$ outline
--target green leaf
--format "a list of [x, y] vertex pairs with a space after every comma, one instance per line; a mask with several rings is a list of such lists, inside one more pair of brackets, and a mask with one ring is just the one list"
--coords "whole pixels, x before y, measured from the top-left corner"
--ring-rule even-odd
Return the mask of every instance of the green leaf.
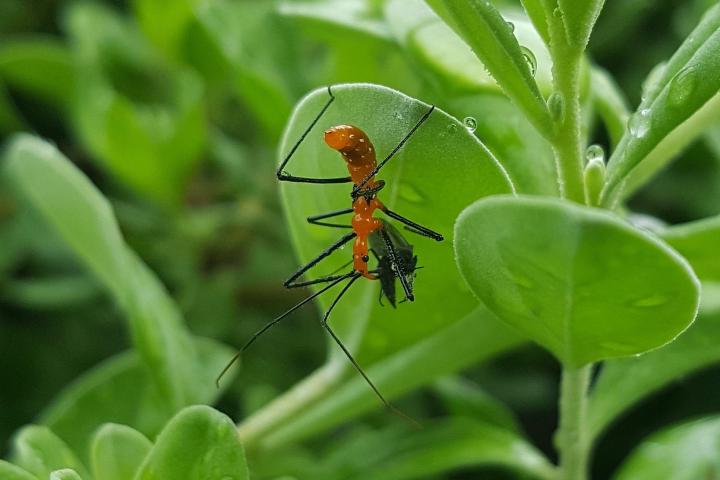
[[683, 148], [701, 134], [709, 123], [720, 118], [720, 57], [716, 54], [720, 47], [720, 4], [708, 11], [699, 25], [678, 50], [646, 94], [646, 98], [630, 119], [628, 130], [608, 163], [608, 181], [604, 194], [604, 205], [614, 206], [622, 197], [630, 194], [669, 161]]
[[169, 479], [204, 480], [211, 478], [230, 480], [245, 480], [249, 478], [243, 448], [238, 439], [236, 428], [232, 421], [223, 414], [209, 407], [201, 406], [193, 406], [180, 411], [162, 431], [155, 444], [134, 480], [154, 480]]
[[662, 348], [636, 358], [620, 359], [606, 362], [593, 389], [589, 405], [589, 429], [594, 436], [598, 436], [627, 409], [675, 380], [703, 368], [720, 362], [720, 312], [705, 313], [701, 309], [701, 314], [691, 327], [673, 343]]
[[720, 473], [720, 465], [717, 460], [720, 455], [720, 417], [712, 416], [668, 428], [654, 434], [633, 451], [614, 478], [616, 480], [654, 480], [660, 478], [671, 478], [675, 480], [715, 479]]
[[394, 429], [370, 433], [349, 445], [341, 445], [336, 454], [328, 458], [325, 468], [331, 472], [344, 472], [344, 478], [356, 480], [371, 478], [375, 480], [406, 480], [426, 478], [464, 468], [495, 467], [499, 466], [525, 475], [530, 478], [555, 479], [554, 469], [547, 459], [535, 448], [519, 436], [502, 428], [468, 419], [448, 419], [428, 423], [419, 431], [408, 433], [407, 429], [402, 430]]
[[[431, 69], [442, 78], [448, 90], [453, 94], [480, 91], [501, 92], [500, 87], [486, 67], [461, 38], [427, 6], [423, 0], [392, 0], [386, 4], [385, 15], [395, 37], [422, 65]], [[541, 93], [548, 94], [552, 91], [552, 63], [546, 46], [527, 18], [514, 11], [503, 12], [506, 19], [513, 24], [514, 33], [520, 43], [533, 52], [536, 62], [535, 80]]]
[[604, 4], [604, 0], [557, 0], [558, 5], [562, 14], [562, 19], [567, 39], [569, 44], [580, 50], [584, 50], [589, 40], [592, 30]]
[[598, 114], [602, 119], [608, 132], [614, 148], [620, 142], [625, 132], [630, 113], [628, 109], [627, 101], [614, 81], [606, 71], [598, 67], [591, 68], [591, 75], [593, 102], [595, 108]]
[[[509, 192], [512, 188], [505, 173], [495, 158], [455, 119], [437, 109], [379, 174], [386, 184], [380, 196], [388, 208], [444, 234], [445, 242], [434, 242], [421, 237], [410, 238], [425, 270], [419, 272], [415, 283], [417, 302], [404, 304], [392, 313], [393, 322], [387, 322], [388, 310], [379, 306], [377, 285], [372, 282], [359, 282], [333, 311], [332, 323], [341, 337], [345, 338], [363, 361], [381, 357], [433, 334], [439, 328], [466, 316], [477, 305], [469, 291], [458, 288], [462, 281], [452, 261], [452, 221], [463, 208], [476, 199], [488, 195]], [[297, 151], [286, 169], [294, 174], [322, 177], [347, 175], [347, 170], [339, 154], [322, 142], [322, 128], [345, 123], [357, 124], [368, 134], [381, 159], [403, 138], [430, 107], [390, 89], [366, 84], [333, 86], [335, 100], [319, 124]], [[349, 185], [324, 186], [282, 183], [282, 196], [292, 235], [301, 263], [307, 262], [338, 238], [337, 230], [308, 225], [305, 219], [310, 215], [350, 206]], [[290, 121], [280, 152], [284, 156], [328, 99], [326, 88], [307, 96], [299, 105]], [[315, 270], [318, 276], [347, 262], [348, 256], [340, 251]], [[326, 307], [332, 299], [330, 295], [321, 298], [321, 304]], [[346, 364], [342, 354], [332, 347], [337, 359]], [[371, 332], [372, 338], [361, 342], [365, 330]], [[422, 311], [423, 322], [415, 321]]]
[[543, 0], [520, 0], [528, 16], [531, 20], [536, 30], [540, 34], [546, 45], [550, 45], [550, 37], [548, 20], [547, 16], [553, 12], [547, 12], [543, 5]]
[[720, 215], [694, 222], [673, 226], [659, 233], [663, 239], [685, 257], [692, 266], [695, 272], [702, 281], [709, 281], [720, 282], [720, 258], [717, 253], [717, 248], [720, 243]]
[[105, 480], [125, 480], [134, 478], [144, 459], [152, 449], [152, 443], [138, 431], [124, 425], [112, 424], [104, 424], [94, 436], [91, 449], [92, 467], [94, 478]]
[[20, 40], [4, 41], [0, 47], [0, 79], [9, 86], [51, 102], [64, 107], [74, 94], [75, 78], [71, 55], [67, 47], [58, 40], [38, 36]]
[[198, 391], [198, 382], [202, 382], [206, 389], [212, 381], [198, 376], [195, 350], [177, 307], [159, 281], [125, 244], [109, 204], [82, 173], [71, 164], [56, 148], [41, 140], [27, 135], [18, 135], [11, 142], [6, 155], [6, 167], [11, 179], [24, 195], [87, 266], [109, 289], [128, 318], [134, 341], [162, 393], [162, 398], [176, 409], [194, 402]]
[[169, 58], [177, 58], [182, 45], [182, 41], [187, 28], [192, 20], [194, 9], [205, 0], [177, 0], [168, 3], [162, 0], [133, 0], [132, 4], [136, 19], [144, 34]]
[[82, 477], [75, 471], [71, 469], [62, 469], [51, 472], [49, 480], [82, 480]]
[[[61, 437], [77, 452], [88, 452], [92, 435], [103, 423], [112, 422], [130, 426], [151, 438], [155, 436], [176, 411], [163, 400], [149, 371], [136, 352], [127, 352], [110, 358], [80, 377], [58, 395], [40, 416], [40, 421], [49, 427]], [[211, 340], [196, 339], [199, 366], [199, 375], [204, 383], [216, 377], [233, 353], [231, 349]], [[218, 390], [213, 383], [203, 387], [198, 384], [197, 403], [212, 404], [223, 393], [223, 389]]]
[[530, 55], [534, 58], [534, 53], [523, 52], [510, 26], [490, 2], [478, 0], [427, 0], [428, 4], [465, 40], [505, 92], [527, 116], [536, 129], [546, 137], [551, 137], [553, 123], [544, 100], [533, 77], [533, 73], [526, 57]]
[[185, 185], [205, 149], [206, 125], [203, 85], [199, 77], [193, 72], [164, 64], [132, 25], [110, 9], [94, 3], [82, 3], [71, 6], [67, 18], [67, 28], [74, 44], [77, 65], [78, 93], [73, 104], [72, 115], [78, 135], [86, 147], [112, 174], [144, 195], [164, 204], [175, 205], [180, 201]]
[[504, 404], [487, 393], [474, 383], [461, 377], [452, 377], [448, 376], [440, 379], [434, 383], [434, 390], [448, 410], [451, 415], [458, 417], [468, 417], [483, 423], [515, 432], [521, 431], [512, 411]]
[[85, 468], [68, 446], [47, 427], [31, 425], [25, 427], [19, 431], [13, 442], [12, 458], [14, 463], [30, 472], [40, 479], [45, 479], [55, 470], [63, 468], [72, 468], [86, 478], [90, 478]]
[[[479, 307], [474, 312], [444, 328], [425, 340], [404, 349], [374, 364], [366, 372], [385, 396], [392, 399], [450, 373], [491, 358], [522, 343], [523, 339], [484, 308]], [[378, 399], [360, 376], [352, 375], [345, 383], [334, 385], [312, 403], [293, 415], [260, 442], [270, 448], [298, 441], [327, 430], [359, 415], [379, 408]], [[257, 426], [252, 416], [249, 421], [240, 425], [241, 436], [248, 437]]]
[[5, 461], [0, 460], [0, 477], [4, 480], [37, 480], [37, 477], [31, 474], [25, 470], [19, 467]]
[[548, 349], [566, 365], [576, 367], [598, 360], [641, 353], [669, 342], [692, 323], [698, 308], [699, 283], [684, 259], [660, 241], [630, 226], [608, 213], [555, 199], [501, 196], [478, 201], [462, 213], [456, 224], [456, 249], [458, 266], [475, 294], [499, 317]]
[[[333, 26], [335, 30], [347, 30], [361, 33], [384, 40], [391, 40], [391, 35], [386, 24], [378, 16], [373, 14], [373, 9], [369, 2], [362, 0], [324, 0], [319, 2], [287, 1], [281, 2], [278, 8], [283, 15], [304, 19], [313, 22], [321, 23], [323, 27]], [[334, 30], [333, 34], [343, 33]]]

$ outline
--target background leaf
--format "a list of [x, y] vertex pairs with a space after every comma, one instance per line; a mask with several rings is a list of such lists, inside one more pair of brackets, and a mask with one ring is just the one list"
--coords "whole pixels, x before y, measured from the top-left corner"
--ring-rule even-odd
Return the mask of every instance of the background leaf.
[[616, 480], [646, 480], [661, 478], [670, 478], [678, 480], [710, 479], [720, 474], [720, 467], [717, 460], [720, 453], [720, 419], [716, 417], [709, 417], [671, 427], [653, 435], [644, 442], [634, 451], [615, 477]]
[[13, 442], [13, 462], [33, 474], [40, 479], [48, 478], [52, 472], [58, 469], [69, 467], [80, 473], [84, 478], [90, 478], [85, 468], [80, 462], [74, 453], [68, 448], [66, 444], [49, 429], [45, 427], [32, 425], [25, 427], [18, 433]]
[[82, 477], [75, 471], [71, 469], [62, 469], [51, 472], [49, 480], [82, 480]]
[[161, 432], [153, 448], [136, 476], [134, 480], [147, 480], [177, 478], [183, 478], [189, 480], [204, 480], [208, 478], [221, 478], [229, 480], [245, 480], [249, 478], [243, 449], [237, 437], [235, 426], [228, 417], [208, 407], [196, 406], [186, 408], [176, 415]]
[[0, 474], [4, 480], [37, 480], [37, 477], [31, 474], [25, 470], [6, 461], [0, 460]]
[[661, 237], [687, 259], [700, 279], [706, 281], [720, 281], [720, 259], [717, 254], [716, 248], [720, 243], [720, 215], [694, 222], [673, 226], [661, 232]]
[[554, 199], [502, 196], [479, 201], [461, 213], [456, 226], [456, 248], [458, 265], [473, 291], [499, 317], [547, 348], [564, 363], [571, 366], [580, 366], [597, 360], [640, 353], [657, 347], [673, 339], [693, 321], [698, 306], [699, 284], [692, 271], [683, 259], [663, 243], [626, 225], [615, 217], [596, 209], [585, 208]]
[[134, 478], [144, 459], [152, 449], [152, 443], [138, 431], [126, 426], [117, 424], [104, 424], [96, 433], [93, 439], [91, 451], [93, 476], [98, 479], [107, 480], [125, 480]]

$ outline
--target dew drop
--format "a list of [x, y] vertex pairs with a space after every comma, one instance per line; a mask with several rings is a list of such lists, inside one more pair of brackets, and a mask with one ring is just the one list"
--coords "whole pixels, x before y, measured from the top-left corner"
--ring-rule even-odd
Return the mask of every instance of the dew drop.
[[448, 125], [447, 128], [448, 133], [453, 134], [457, 132], [458, 130], [458, 126], [454, 123], [452, 123]]
[[679, 106], [686, 102], [693, 92], [697, 84], [697, 73], [695, 67], [689, 67], [680, 71], [672, 80], [669, 88], [668, 99], [672, 106]]
[[510, 271], [506, 271], [507, 275], [510, 280], [517, 285], [526, 289], [532, 289], [536, 286], [533, 281], [523, 275], [518, 274]]
[[509, 21], [507, 22], [506, 22], [508, 26], [509, 27], [511, 32], [513, 32], [515, 31], [515, 27], [514, 23], [513, 23]]
[[521, 46], [520, 48], [524, 58], [527, 64], [531, 74], [534, 76], [536, 72], [537, 66], [537, 61], [535, 56], [531, 50], [525, 46]]
[[401, 182], [398, 187], [398, 195], [404, 200], [413, 203], [422, 203], [425, 199], [424, 195], [419, 192], [416, 188], [409, 184], [404, 182]]
[[475, 118], [474, 117], [468, 116], [463, 119], [463, 123], [468, 131], [471, 133], [474, 133], [477, 127], [477, 122]]
[[632, 302], [632, 306], [637, 307], [645, 308], [652, 307], [657, 307], [665, 304], [669, 300], [664, 296], [655, 294], [649, 297], [644, 298], [636, 300]]
[[563, 95], [559, 92], [553, 92], [550, 96], [547, 101], [548, 108], [552, 117], [556, 122], [560, 122], [564, 117], [565, 104]]
[[588, 163], [595, 162], [599, 161], [604, 163], [605, 154], [604, 149], [599, 145], [595, 144], [588, 147], [586, 151], [586, 159]]
[[394, 118], [397, 120], [403, 120], [403, 118], [404, 118], [402, 114], [398, 112], [397, 111], [394, 115]]
[[641, 138], [646, 135], [650, 127], [650, 119], [651, 109], [643, 109], [638, 112], [632, 115], [629, 120], [628, 127], [631, 135], [637, 138]]

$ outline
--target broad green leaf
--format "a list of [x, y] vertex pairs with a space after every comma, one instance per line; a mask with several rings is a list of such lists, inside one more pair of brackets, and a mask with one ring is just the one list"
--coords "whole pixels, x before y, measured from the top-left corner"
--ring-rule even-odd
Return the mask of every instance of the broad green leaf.
[[[308, 21], [321, 23], [324, 29], [331, 25], [338, 30], [358, 31], [367, 35], [386, 40], [391, 40], [391, 35], [388, 27], [376, 13], [370, 3], [364, 0], [324, 0], [319, 2], [295, 1], [289, 1], [281, 2], [278, 8], [283, 15], [306, 19]], [[337, 35], [338, 32], [331, 32]]]
[[720, 215], [690, 223], [673, 226], [661, 232], [661, 237], [687, 259], [700, 279], [706, 281], [720, 282], [720, 259], [717, 249], [720, 244]]
[[71, 469], [62, 469], [51, 472], [49, 480], [82, 480], [82, 478], [75, 470]]
[[[464, 318], [438, 331], [427, 339], [400, 351], [369, 367], [367, 373], [387, 398], [394, 398], [421, 386], [425, 385], [442, 376], [488, 359], [517, 346], [524, 340], [484, 308], [480, 307]], [[295, 413], [265, 439], [261, 439], [261, 443], [270, 448], [298, 441], [327, 430], [359, 415], [377, 409], [380, 404], [377, 398], [364, 381], [356, 375], [352, 375], [343, 383], [333, 384], [308, 406]], [[240, 434], [245, 438], [257, 435], [257, 428], [262, 419], [252, 417], [241, 425]], [[302, 390], [303, 383], [297, 389]]]
[[[440, 76], [451, 92], [467, 92], [484, 91], [501, 92], [500, 87], [485, 66], [464, 41], [421, 0], [391, 0], [385, 6], [385, 16], [396, 39], [405, 46], [408, 52]], [[532, 51], [536, 61], [535, 79], [541, 92], [548, 95], [552, 90], [551, 58], [545, 44], [526, 17], [514, 11], [503, 12], [504, 17], [513, 24], [514, 33], [521, 45]]]
[[203, 3], [203, 0], [175, 0], [171, 2], [160, 0], [133, 0], [132, 4], [136, 19], [144, 34], [167, 56], [171, 58], [177, 58], [186, 30], [192, 19], [194, 9]]
[[531, 20], [536, 30], [540, 34], [546, 45], [550, 45], [550, 36], [548, 22], [548, 14], [552, 14], [552, 12], [547, 12], [543, 5], [543, 0], [520, 0], [528, 16]]
[[[331, 323], [339, 334], [366, 363], [398, 350], [432, 334], [440, 328], [462, 318], [475, 308], [476, 302], [468, 290], [460, 288], [462, 281], [452, 261], [452, 223], [456, 215], [475, 199], [494, 194], [510, 192], [512, 188], [503, 169], [489, 151], [455, 119], [437, 109], [378, 175], [387, 183], [380, 197], [388, 208], [445, 235], [445, 242], [436, 242], [408, 233], [424, 270], [419, 271], [415, 284], [416, 301], [404, 303], [395, 310], [384, 308], [378, 302], [378, 285], [373, 282], [358, 282], [334, 310]], [[399, 143], [431, 106], [386, 88], [367, 84], [333, 86], [335, 100], [320, 122], [296, 152], [286, 170], [294, 174], [322, 177], [347, 175], [347, 170], [339, 154], [322, 141], [323, 128], [344, 123], [354, 124], [366, 131], [381, 159]], [[310, 215], [350, 206], [350, 185], [316, 185], [283, 183], [281, 192], [291, 232], [301, 263], [307, 262], [338, 238], [338, 230], [308, 225], [305, 219]], [[280, 157], [286, 154], [328, 99], [327, 89], [320, 89], [312, 93], [299, 104], [286, 131]], [[314, 276], [329, 272], [346, 263], [349, 253], [341, 250], [310, 273]], [[345, 364], [344, 356], [333, 346], [334, 357]], [[321, 297], [321, 304], [326, 307], [332, 299], [332, 294]]]
[[144, 459], [152, 449], [152, 443], [138, 431], [126, 426], [117, 424], [105, 424], [98, 430], [94, 436], [91, 449], [91, 464], [94, 478], [102, 480], [125, 480], [134, 478]]
[[655, 351], [633, 358], [612, 360], [605, 363], [591, 395], [589, 406], [589, 429], [594, 436], [598, 436], [625, 411], [643, 399], [678, 379], [702, 368], [720, 362], [720, 312], [703, 313], [701, 309], [701, 314], [691, 327], [673, 343]]
[[459, 377], [448, 376], [440, 379], [434, 383], [433, 389], [448, 410], [450, 414], [456, 417], [468, 417], [483, 423], [519, 433], [520, 428], [511, 410], [504, 404], [481, 389], [479, 385]]
[[677, 480], [693, 480], [717, 478], [720, 474], [720, 419], [716, 415], [667, 428], [651, 436], [634, 450], [613, 479], [618, 480], [655, 480], [661, 478]]
[[630, 113], [628, 109], [627, 102], [619, 88], [607, 72], [599, 67], [593, 67], [591, 70], [592, 94], [594, 107], [604, 123], [610, 137], [613, 147], [617, 145], [621, 140], [625, 132]]
[[608, 162], [608, 182], [604, 194], [604, 205], [615, 206], [623, 195], [627, 195], [641, 185], [701, 133], [710, 122], [720, 120], [720, 56], [716, 55], [720, 47], [720, 4], [708, 10], [700, 24], [670, 60], [657, 81], [653, 81], [644, 101], [630, 119], [627, 132]]
[[603, 7], [605, 0], [556, 0], [562, 15], [562, 19], [568, 43], [577, 49], [584, 50], [587, 44], [596, 21]]
[[21, 468], [8, 462], [0, 460], [0, 477], [4, 480], [38, 480], [36, 476]]
[[211, 383], [211, 379], [203, 379], [198, 376], [195, 351], [176, 305], [155, 276], [124, 243], [110, 205], [83, 174], [70, 163], [56, 148], [41, 140], [27, 135], [19, 135], [12, 140], [6, 155], [6, 167], [11, 179], [23, 194], [94, 274], [96, 274], [112, 293], [120, 307], [127, 315], [135, 344], [151, 372], [164, 400], [175, 408], [193, 403], [197, 395], [199, 381], [207, 388]]
[[548, 138], [552, 133], [552, 121], [544, 100], [533, 77], [532, 66], [528, 59], [534, 57], [534, 53], [523, 52], [510, 26], [495, 8], [488, 1], [474, 0], [427, 0], [429, 5], [465, 40], [505, 92], [527, 116], [536, 129]]
[[80, 462], [73, 451], [47, 427], [31, 425], [21, 429], [13, 440], [12, 459], [14, 463], [41, 479], [47, 478], [53, 471], [64, 468], [72, 468], [86, 478], [90, 478], [85, 467]]
[[158, 437], [154, 446], [136, 475], [134, 480], [163, 480], [168, 479], [205, 480], [210, 478], [228, 480], [245, 480], [249, 478], [243, 448], [239, 441], [234, 423], [222, 413], [205, 406], [193, 406], [180, 411], [167, 425]]
[[478, 201], [464, 211], [458, 219], [455, 234], [458, 265], [472, 290], [496, 315], [548, 349], [566, 365], [576, 367], [595, 361], [645, 352], [669, 342], [692, 323], [698, 308], [699, 283], [685, 260], [661, 241], [632, 227], [607, 212], [549, 198], [501, 196]]
[[[40, 416], [40, 421], [49, 427], [68, 443], [74, 450], [85, 455], [89, 450], [92, 435], [103, 423], [112, 422], [130, 426], [152, 439], [176, 411], [163, 400], [148, 370], [136, 352], [126, 352], [110, 358], [80, 377], [57, 397]], [[233, 354], [232, 350], [218, 343], [205, 339], [197, 339], [196, 344], [201, 382], [197, 385], [198, 390], [196, 399], [197, 403], [212, 404], [223, 393], [223, 389], [218, 390], [214, 384], [202, 386], [202, 382], [214, 379]]]
[[81, 140], [91, 153], [114, 175], [141, 193], [159, 202], [174, 205], [179, 202], [186, 182], [200, 158], [205, 147], [206, 128], [203, 84], [193, 72], [164, 64], [132, 25], [110, 9], [97, 4], [83, 3], [70, 7], [66, 24], [73, 42], [77, 65], [78, 91], [72, 109], [74, 123]]
[[0, 47], [0, 79], [6, 84], [16, 89], [62, 106], [66, 105], [74, 93], [75, 79], [71, 55], [67, 47], [58, 40], [38, 36], [20, 40], [4, 41]]
[[523, 478], [555, 479], [554, 469], [548, 460], [534, 447], [516, 434], [501, 428], [464, 418], [431, 421], [419, 431], [392, 429], [370, 433], [348, 445], [341, 445], [337, 452], [326, 460], [325, 469], [329, 472], [344, 472], [343, 478], [357, 480], [371, 478], [375, 480], [408, 480], [429, 477], [465, 468], [494, 467], [500, 466], [523, 475]]

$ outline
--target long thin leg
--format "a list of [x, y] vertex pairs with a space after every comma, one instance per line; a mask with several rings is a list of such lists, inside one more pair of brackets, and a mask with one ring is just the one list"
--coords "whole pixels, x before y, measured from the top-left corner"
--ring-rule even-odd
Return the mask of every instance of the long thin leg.
[[396, 275], [399, 279], [404, 291], [407, 300], [414, 301], [414, 295], [412, 291], [412, 287], [407, 283], [405, 268], [397, 254], [389, 236], [385, 230], [381, 228], [380, 233], [386, 245], [387, 250], [390, 257], [391, 264], [395, 266], [395, 271]]
[[286, 166], [303, 141], [327, 110], [335, 99], [330, 86], [328, 86], [329, 99], [318, 114], [291, 149], [278, 168], [276, 174], [278, 180], [283, 181], [302, 183], [315, 183], [319, 184], [342, 183], [347, 183], [351, 182], [351, 177], [325, 178], [321, 178], [301, 177], [293, 176], [284, 171]]
[[353, 271], [340, 276], [330, 284], [324, 287], [317, 292], [311, 295], [295, 305], [281, 315], [265, 325], [264, 327], [254, 334], [232, 358], [219, 374], [216, 380], [216, 384], [219, 388], [220, 381], [225, 374], [242, 355], [261, 335], [295, 311], [307, 303], [344, 280], [358, 274]]
[[283, 285], [287, 288], [292, 288], [294, 281], [301, 276], [301, 275], [314, 266], [333, 252], [341, 247], [356, 236], [355, 232], [349, 232], [329, 247], [323, 251], [314, 259], [303, 266], [284, 282]]
[[355, 273], [355, 275], [343, 288], [331, 304], [324, 316], [321, 323], [324, 328], [343, 352], [356, 370], [363, 378], [383, 404], [389, 411], [416, 427], [420, 426], [416, 421], [399, 410], [395, 407], [386, 399], [364, 371], [347, 348], [342, 342], [329, 325], [328, 320], [330, 314], [335, 306], [349, 289], [355, 281], [361, 277], [360, 273]]
[[330, 223], [319, 221], [321, 220], [353, 212], [353, 208], [346, 208], [322, 214], [311, 216], [307, 218], [307, 221], [312, 224], [323, 226], [339, 228], [352, 228], [352, 226], [348, 224], [340, 224]]
[[431, 238], [437, 241], [441, 241], [444, 240], [443, 235], [423, 226], [416, 223], [386, 208], [382, 211], [390, 217], [402, 223], [407, 226], [409, 231], [418, 234]]
[[362, 181], [354, 186], [352, 192], [352, 197], [357, 198], [363, 194], [362, 189], [372, 177], [374, 177], [382, 168], [404, 145], [423, 123], [424, 123], [434, 110], [435, 106], [433, 105], [418, 121], [416, 124], [398, 144], [371, 172], [364, 177]]

